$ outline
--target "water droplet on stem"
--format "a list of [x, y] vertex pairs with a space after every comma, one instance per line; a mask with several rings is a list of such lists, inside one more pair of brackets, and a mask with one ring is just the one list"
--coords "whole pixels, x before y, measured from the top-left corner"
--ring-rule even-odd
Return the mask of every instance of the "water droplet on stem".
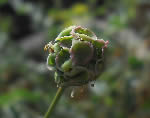
[[74, 98], [75, 90], [73, 89], [71, 93], [71, 98]]

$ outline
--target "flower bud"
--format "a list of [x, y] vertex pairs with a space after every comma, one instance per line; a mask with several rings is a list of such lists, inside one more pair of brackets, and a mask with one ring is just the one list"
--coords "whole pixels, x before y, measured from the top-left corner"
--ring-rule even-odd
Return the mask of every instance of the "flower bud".
[[50, 48], [49, 49], [49, 53], [50, 53], [47, 59], [47, 65], [49, 69], [51, 69], [55, 70], [55, 82], [60, 86], [78, 86], [83, 85], [95, 80], [99, 75], [101, 72], [103, 68], [103, 57], [104, 49], [107, 48], [108, 42], [109, 41], [105, 41], [102, 39], [97, 39], [96, 35], [91, 31], [88, 29], [84, 28], [80, 26], [70, 26], [62, 31], [54, 41], [46, 45], [44, 49]]

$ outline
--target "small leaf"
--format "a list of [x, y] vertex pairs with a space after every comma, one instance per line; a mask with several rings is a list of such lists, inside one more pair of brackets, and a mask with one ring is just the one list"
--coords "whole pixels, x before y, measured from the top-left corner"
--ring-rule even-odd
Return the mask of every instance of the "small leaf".
[[59, 38], [66, 36], [70, 36], [70, 33], [75, 26], [71, 26], [65, 29], [60, 33], [56, 39], [57, 40]]
[[51, 55], [50, 53], [47, 59], [47, 65], [50, 66], [54, 66], [55, 64], [55, 60], [56, 54], [55, 53], [51, 53]]
[[70, 56], [69, 51], [68, 49], [62, 49], [58, 54], [58, 56], [57, 54], [55, 61], [56, 59], [56, 65], [58, 68], [59, 69], [62, 71], [62, 67], [61, 69], [62, 64], [64, 64], [64, 62], [68, 60]]
[[82, 40], [90, 42], [94, 42], [92, 41], [95, 40], [90, 37], [84, 34], [79, 34], [79, 36]]
[[[89, 77], [92, 77], [90, 76], [89, 75], [89, 74], [86, 68], [80, 67], [78, 67], [82, 70], [78, 71], [77, 67], [76, 69], [76, 73], [77, 72], [74, 76], [70, 77], [65, 76], [69, 79], [67, 79], [67, 83], [66, 84], [70, 86], [70, 85], [73, 86], [79, 86], [85, 84], [89, 82]], [[74, 71], [75, 73], [75, 70]]]
[[59, 44], [57, 43], [56, 42], [53, 46], [54, 52], [57, 53], [61, 50], [61, 48]]
[[100, 49], [101, 48], [104, 46], [105, 46], [105, 41], [102, 39], [97, 39], [99, 40], [94, 40], [92, 44], [93, 44], [93, 46]]
[[74, 43], [71, 49], [71, 58], [74, 64], [80, 65], [84, 65], [88, 63], [91, 59], [93, 55], [93, 47], [89, 42], [85, 41], [78, 41]]
[[62, 64], [61, 68], [62, 68], [64, 72], [65, 72], [69, 71], [72, 67], [72, 60], [70, 59], [66, 61], [65, 60], [64, 64]]
[[73, 67], [72, 70], [68, 71], [70, 72], [65, 72], [65, 76], [69, 78], [75, 76], [81, 72], [85, 70], [85, 68], [84, 67], [76, 66], [78, 67]]
[[88, 80], [88, 72], [85, 70], [81, 72], [75, 76], [70, 79], [75, 80], [77, 80], [75, 81], [80, 83], [83, 82], [83, 83], [87, 81], [85, 80]]
[[72, 44], [72, 41], [73, 37], [71, 36], [63, 36], [65, 37], [58, 38], [57, 41], [59, 41], [60, 45], [63, 47], [65, 47], [70, 48]]
[[85, 35], [92, 38], [96, 40], [97, 38], [95, 34], [91, 31], [86, 28], [81, 28], [83, 27], [79, 26], [73, 29], [73, 33], [76, 33]]
[[99, 59], [100, 57], [101, 59], [102, 53], [102, 49], [105, 45], [105, 41], [101, 39], [97, 39], [99, 40], [95, 40], [92, 42], [94, 49], [94, 57]]

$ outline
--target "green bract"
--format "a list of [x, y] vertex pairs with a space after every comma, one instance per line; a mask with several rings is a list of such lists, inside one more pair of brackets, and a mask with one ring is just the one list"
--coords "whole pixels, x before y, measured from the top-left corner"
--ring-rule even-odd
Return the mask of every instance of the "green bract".
[[107, 47], [108, 41], [104, 41], [103, 39], [97, 39], [96, 35], [91, 31], [87, 29], [80, 26], [70, 26], [62, 31], [55, 40], [54, 42], [50, 42], [46, 45], [46, 49], [49, 49], [50, 54], [49, 55], [47, 59], [47, 64], [49, 69], [51, 69], [55, 70], [55, 82], [60, 86], [77, 86], [86, 84], [90, 82], [91, 81], [96, 80], [96, 77], [99, 76], [99, 75], [103, 68], [102, 69], [103, 61], [103, 57], [104, 49]]

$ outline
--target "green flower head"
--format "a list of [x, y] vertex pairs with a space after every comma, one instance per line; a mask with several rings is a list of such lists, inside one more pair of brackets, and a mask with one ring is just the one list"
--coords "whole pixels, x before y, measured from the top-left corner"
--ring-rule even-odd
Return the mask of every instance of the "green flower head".
[[78, 86], [86, 84], [92, 81], [96, 80], [97, 76], [99, 76], [103, 68], [102, 69], [103, 61], [103, 56], [104, 50], [107, 46], [108, 45], [108, 41], [104, 41], [103, 39], [97, 39], [96, 35], [93, 32], [86, 28], [84, 28], [80, 26], [70, 26], [62, 31], [55, 40], [54, 42], [50, 42], [45, 46], [45, 50], [49, 49], [49, 55], [47, 59], [47, 65], [50, 70], [55, 70], [55, 82], [60, 86]]

